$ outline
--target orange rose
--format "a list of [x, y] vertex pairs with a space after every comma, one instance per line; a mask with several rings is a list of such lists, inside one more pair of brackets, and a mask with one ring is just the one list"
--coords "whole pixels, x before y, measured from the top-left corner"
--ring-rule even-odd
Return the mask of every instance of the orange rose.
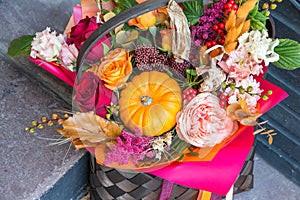
[[131, 26], [136, 26], [141, 29], [146, 30], [150, 27], [154, 26], [156, 23], [156, 16], [154, 11], [153, 11], [146, 13], [142, 15], [128, 21], [128, 25]]
[[109, 89], [113, 90], [121, 86], [126, 82], [132, 71], [132, 68], [131, 57], [128, 50], [120, 48], [116, 48], [110, 52], [102, 58], [100, 63], [95, 65], [90, 69], [87, 71], [91, 71], [100, 77], [100, 78], [104, 83], [105, 87], [109, 88]]

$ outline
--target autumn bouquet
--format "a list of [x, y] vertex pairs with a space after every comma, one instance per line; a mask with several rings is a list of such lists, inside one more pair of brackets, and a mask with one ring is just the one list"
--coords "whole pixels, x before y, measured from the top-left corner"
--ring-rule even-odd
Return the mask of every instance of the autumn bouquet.
[[[74, 87], [72, 116], [59, 121], [61, 125], [58, 132], [72, 141], [76, 148], [86, 148], [95, 156], [98, 163], [110, 167], [150, 173], [179, 184], [222, 194], [226, 194], [234, 182], [253, 143], [254, 135], [260, 132], [268, 136], [270, 144], [274, 133], [270, 130], [265, 130], [257, 119], [265, 112], [287, 96], [285, 92], [262, 78], [270, 62], [279, 67], [291, 70], [297, 68], [300, 61], [300, 48], [298, 43], [292, 40], [271, 38], [267, 28], [269, 12], [265, 3], [262, 8], [257, 0], [234, 0], [204, 1], [196, 0], [178, 3], [172, 0], [159, 2], [138, 0], [126, 0], [125, 1], [101, 2], [81, 1], [90, 8], [84, 11], [81, 6], [74, 7], [74, 13], [64, 35], [58, 35], [49, 28], [32, 36], [26, 36], [12, 42], [9, 52], [12, 55], [30, 55], [31, 60]], [[23, 52], [15, 51], [20, 44], [26, 47]], [[253, 126], [259, 126], [258, 131], [254, 132]]]

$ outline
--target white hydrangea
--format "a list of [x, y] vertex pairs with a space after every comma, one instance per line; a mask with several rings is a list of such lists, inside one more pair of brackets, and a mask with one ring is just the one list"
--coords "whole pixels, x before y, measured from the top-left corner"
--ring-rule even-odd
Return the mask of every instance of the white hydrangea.
[[259, 63], [263, 61], [264, 61], [267, 66], [271, 62], [275, 62], [279, 60], [279, 56], [275, 51], [274, 53], [274, 48], [279, 44], [279, 40], [277, 39], [273, 39], [268, 37], [268, 34], [266, 30], [258, 31], [260, 30], [252, 30], [252, 31], [245, 33], [238, 38], [239, 44], [238, 49], [243, 48], [245, 48], [251, 55], [255, 61]]
[[32, 45], [30, 56], [33, 58], [38, 58], [44, 60], [48, 62], [57, 61], [57, 58], [62, 48], [62, 41], [64, 40], [62, 35], [57, 36], [55, 31], [51, 32], [50, 28], [48, 26], [44, 31], [36, 33], [36, 37], [33, 40], [31, 45]]

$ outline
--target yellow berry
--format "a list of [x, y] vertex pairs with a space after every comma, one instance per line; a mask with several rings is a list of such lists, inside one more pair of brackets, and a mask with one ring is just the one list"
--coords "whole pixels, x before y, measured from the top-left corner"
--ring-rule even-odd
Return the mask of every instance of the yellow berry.
[[278, 3], [280, 3], [284, 0], [277, 0]]
[[29, 131], [29, 127], [25, 127], [24, 129], [25, 131]]
[[54, 113], [52, 115], [52, 119], [56, 120], [57, 118], [58, 120], [58, 115]]
[[47, 119], [46, 117], [42, 117], [41, 120], [42, 123], [44, 123], [48, 120]]
[[263, 9], [268, 9], [269, 8], [269, 4], [268, 3], [264, 3], [262, 6]]
[[64, 114], [64, 118], [68, 118], [70, 116], [67, 114], [68, 113]]
[[58, 119], [57, 122], [60, 126], [64, 121], [63, 119]]
[[37, 128], [39, 129], [43, 129], [44, 128], [43, 124], [38, 124]]
[[35, 131], [35, 129], [34, 128], [30, 128], [29, 132], [32, 133], [36, 132]]
[[275, 4], [271, 4], [270, 7], [272, 10], [276, 9], [277, 7], [277, 5]]
[[54, 125], [53, 121], [49, 120], [51, 121], [48, 121], [47, 125], [50, 126], [50, 127]]
[[32, 126], [37, 126], [37, 122], [38, 121], [34, 120], [31, 122]]

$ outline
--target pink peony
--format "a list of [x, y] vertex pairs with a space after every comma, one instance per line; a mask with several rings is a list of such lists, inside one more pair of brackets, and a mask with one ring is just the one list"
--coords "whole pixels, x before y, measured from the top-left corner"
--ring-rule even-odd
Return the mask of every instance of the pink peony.
[[74, 44], [69, 45], [65, 43], [63, 43], [62, 46], [62, 48], [60, 52], [59, 57], [58, 57], [61, 62], [62, 65], [71, 71], [75, 71], [76, 62], [78, 54], [78, 51]]
[[178, 134], [179, 138], [197, 147], [211, 147], [221, 142], [230, 136], [236, 131], [237, 127], [237, 123], [226, 116], [226, 111], [219, 106], [219, 98], [210, 93], [205, 93], [199, 94], [189, 102], [186, 106], [177, 116], [177, 123], [176, 130]]
[[86, 72], [84, 73], [83, 73], [81, 78], [79, 82], [76, 82], [74, 86], [75, 92], [74, 100], [81, 110], [81, 111], [85, 112], [89, 111], [93, 111], [98, 115], [104, 118], [107, 113], [106, 106], [110, 105], [111, 100], [112, 96], [112, 91], [103, 86], [103, 84], [101, 80], [100, 80], [98, 76], [91, 72]]

